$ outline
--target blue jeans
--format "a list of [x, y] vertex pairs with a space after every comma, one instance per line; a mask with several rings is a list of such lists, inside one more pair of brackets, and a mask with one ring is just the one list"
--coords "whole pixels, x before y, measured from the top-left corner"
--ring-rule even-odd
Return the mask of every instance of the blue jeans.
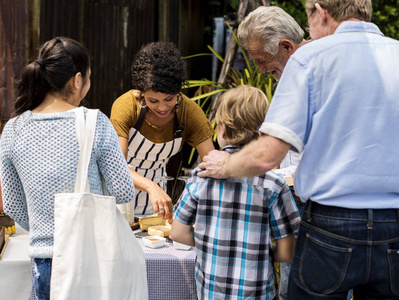
[[348, 290], [353, 289], [354, 299], [399, 299], [399, 211], [394, 209], [349, 209], [320, 205], [309, 200], [302, 215], [302, 219], [289, 281], [289, 299], [338, 299], [347, 300]]
[[50, 283], [52, 267], [52, 259], [46, 259], [34, 258], [33, 261], [33, 286], [34, 284], [36, 298], [39, 300], [50, 300]]

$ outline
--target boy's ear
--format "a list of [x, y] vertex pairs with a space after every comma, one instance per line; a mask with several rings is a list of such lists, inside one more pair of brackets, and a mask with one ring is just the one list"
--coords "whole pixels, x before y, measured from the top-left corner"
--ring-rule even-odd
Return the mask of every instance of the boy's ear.
[[[220, 138], [225, 139], [225, 124], [221, 122], [219, 123], [218, 123], [216, 128], [217, 138]], [[219, 143], [219, 140], [218, 141]]]
[[217, 125], [217, 129], [218, 135], [220, 131], [222, 135], [223, 136], [225, 129], [225, 124], [223, 122], [219, 122]]

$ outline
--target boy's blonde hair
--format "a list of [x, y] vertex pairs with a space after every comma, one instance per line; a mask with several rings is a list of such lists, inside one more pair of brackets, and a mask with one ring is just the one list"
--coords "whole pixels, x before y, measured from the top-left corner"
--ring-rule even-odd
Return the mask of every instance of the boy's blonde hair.
[[223, 137], [229, 145], [244, 145], [255, 139], [259, 136], [257, 129], [263, 122], [269, 106], [269, 102], [265, 94], [257, 88], [246, 85], [242, 85], [231, 89], [224, 93], [219, 99], [216, 106], [216, 113], [215, 120], [218, 125], [224, 124], [225, 128]]

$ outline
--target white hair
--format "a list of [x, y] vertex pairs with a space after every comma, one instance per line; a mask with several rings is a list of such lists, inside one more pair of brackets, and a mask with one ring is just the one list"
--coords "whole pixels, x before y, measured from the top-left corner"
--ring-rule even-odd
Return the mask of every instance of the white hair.
[[241, 45], [245, 48], [247, 48], [248, 41], [253, 39], [261, 41], [264, 46], [264, 50], [272, 55], [276, 55], [278, 51], [278, 46], [281, 39], [287, 39], [299, 45], [303, 40], [304, 36], [304, 32], [294, 18], [287, 13], [282, 8], [275, 6], [260, 6], [249, 14], [238, 27], [238, 38]]

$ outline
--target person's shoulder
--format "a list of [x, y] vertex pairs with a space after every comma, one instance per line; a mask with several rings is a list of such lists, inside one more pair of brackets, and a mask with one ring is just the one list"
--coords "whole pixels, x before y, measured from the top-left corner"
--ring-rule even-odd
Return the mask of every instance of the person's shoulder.
[[133, 90], [130, 90], [126, 92], [118, 97], [115, 101], [115, 102], [118, 101], [132, 101], [136, 98], [135, 97], [133, 93]]
[[263, 175], [265, 179], [266, 180], [270, 180], [280, 184], [283, 185], [285, 182], [284, 178], [275, 172], [271, 170], [267, 172]]
[[114, 128], [111, 123], [110, 120], [101, 110], [97, 109], [91, 109], [84, 107], [83, 107], [85, 115], [87, 116], [88, 112], [91, 111], [97, 111], [96, 127], [98, 131], [100, 129], [101, 131], [106, 130], [114, 130]]
[[11, 118], [13, 119], [8, 120], [4, 127], [2, 132], [1, 137], [3, 140], [15, 134], [16, 124], [17, 126], [18, 117]]
[[12, 118], [7, 121], [4, 127], [3, 132], [8, 130], [12, 127], [15, 126], [20, 117], [21, 116], [17, 116]]
[[2, 134], [3, 137], [6, 134], [13, 134], [21, 128], [26, 122], [30, 117], [32, 114], [32, 112], [30, 111], [25, 111], [25, 112], [19, 115], [8, 120], [4, 127]]
[[31, 111], [27, 111], [19, 115], [8, 120], [6, 124], [5, 124], [0, 136], [0, 144], [3, 152], [11, 149], [12, 148], [16, 138], [18, 138], [20, 133], [28, 122], [31, 115], [32, 115]]
[[198, 167], [195, 167], [191, 172], [188, 178], [187, 183], [191, 183], [202, 182], [207, 180], [207, 178], [200, 177], [199, 178], [198, 173], [204, 170]]
[[322, 53], [326, 50], [331, 48], [335, 44], [333, 40], [328, 36], [323, 38], [316, 40], [311, 41], [297, 49], [291, 56], [289, 59], [294, 60], [303, 65], [306, 65], [314, 58]]
[[203, 112], [201, 108], [197, 103], [197, 102], [191, 99], [185, 95], [183, 93], [182, 98], [181, 104], [182, 108], [182, 112], [193, 112], [197, 113], [199, 110], [202, 114]]
[[195, 167], [190, 173], [187, 179], [186, 183], [186, 187], [191, 188], [196, 186], [200, 186], [201, 191], [202, 190], [208, 185], [214, 185], [221, 181], [226, 181], [223, 179], [216, 179], [208, 177], [202, 177], [198, 176], [198, 173], [205, 170], [198, 167]]
[[106, 123], [107, 125], [110, 124], [110, 121], [108, 117], [100, 110], [98, 110], [97, 121], [101, 123]]
[[182, 100], [179, 106], [178, 113], [179, 120], [186, 126], [186, 125], [189, 127], [193, 126], [195, 127], [199, 124], [208, 123], [209, 121], [201, 107], [193, 100], [184, 95], [183, 94]]
[[133, 109], [138, 106], [136, 98], [134, 95], [133, 90], [129, 90], [129, 91], [123, 94], [116, 99], [113, 104], [111, 110], [111, 115], [116, 112], [114, 111], [116, 110], [129, 110]]
[[[117, 127], [117, 123], [123, 124], [122, 128], [123, 127], [128, 126], [120, 130], [125, 131], [127, 135], [128, 130], [135, 121], [138, 115], [140, 108], [137, 101], [133, 90], [131, 90], [118, 97], [114, 102], [111, 109], [110, 118], [111, 122]], [[119, 129], [121, 128], [116, 128], [120, 135]]]
[[258, 176], [252, 177], [254, 178], [253, 180], [257, 179], [260, 181], [257, 183], [265, 188], [271, 189], [269, 188], [281, 190], [286, 184], [285, 179], [273, 171], [269, 171], [264, 174]]

